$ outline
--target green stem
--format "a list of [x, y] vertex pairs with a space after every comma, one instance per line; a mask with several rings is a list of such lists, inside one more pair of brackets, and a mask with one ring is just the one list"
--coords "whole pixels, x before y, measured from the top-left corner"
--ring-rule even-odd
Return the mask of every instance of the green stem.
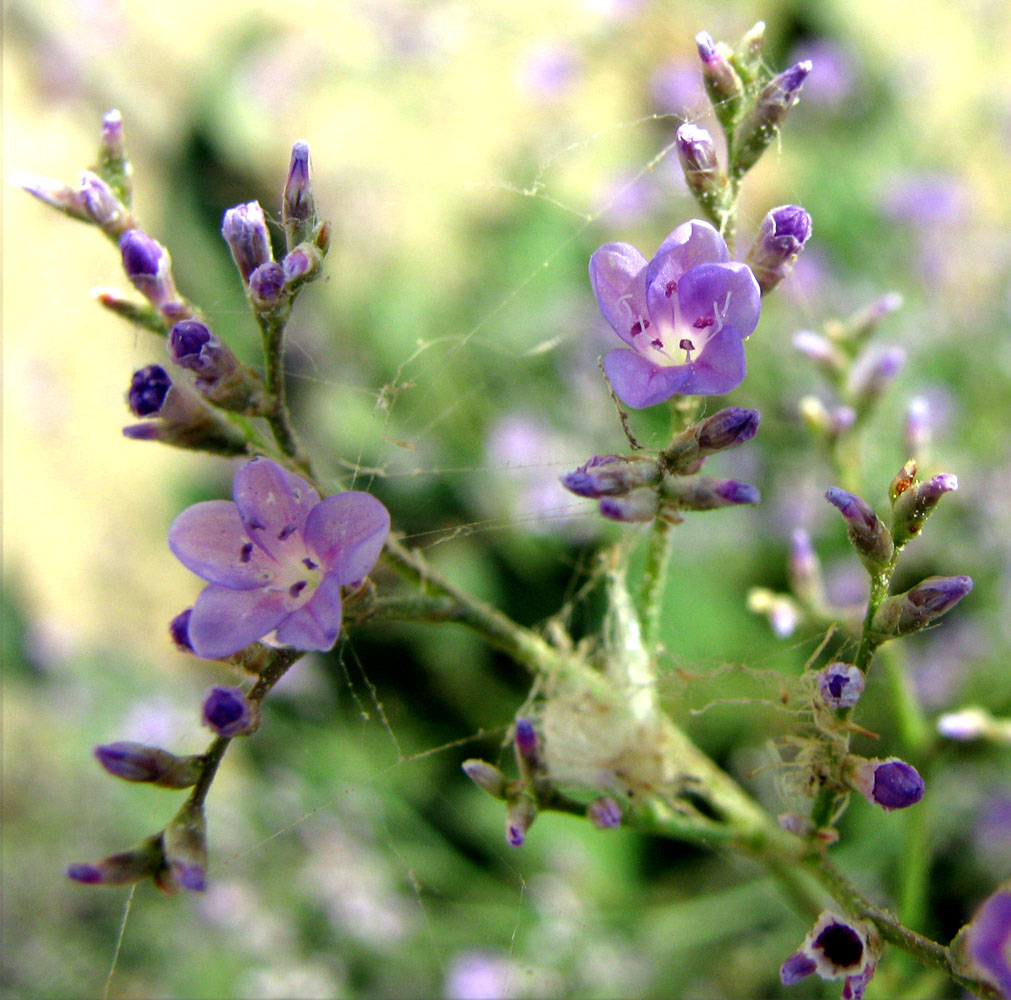
[[653, 523], [648, 545], [640, 596], [640, 611], [642, 626], [642, 643], [649, 656], [654, 654], [664, 602], [669, 567], [673, 544], [673, 524], [664, 518], [656, 518]]
[[261, 330], [265, 371], [264, 381], [271, 403], [271, 409], [265, 416], [278, 447], [283, 454], [292, 460], [300, 474], [306, 475], [311, 474], [311, 463], [298, 441], [287, 407], [283, 363], [283, 346], [285, 325], [290, 311], [290, 305], [277, 313], [256, 312], [256, 318]]

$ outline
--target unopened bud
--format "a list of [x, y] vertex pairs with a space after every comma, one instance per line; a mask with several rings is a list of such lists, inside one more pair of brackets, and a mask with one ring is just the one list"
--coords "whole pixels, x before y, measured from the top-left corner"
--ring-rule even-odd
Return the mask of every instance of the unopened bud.
[[596, 499], [606, 496], [619, 496], [639, 487], [657, 483], [661, 475], [659, 468], [655, 462], [624, 458], [615, 455], [594, 456], [577, 469], [560, 477], [560, 481], [564, 488], [578, 496]]
[[506, 822], [506, 839], [509, 846], [518, 847], [525, 843], [526, 835], [537, 814], [537, 807], [532, 797], [526, 793], [522, 793], [511, 801], [507, 809]]
[[98, 288], [91, 292], [101, 306], [131, 323], [164, 337], [168, 328], [168, 324], [159, 311], [147, 302], [140, 302], [127, 298], [117, 289]]
[[516, 719], [514, 730], [514, 747], [518, 766], [523, 776], [529, 780], [543, 773], [544, 767], [540, 743], [534, 726], [531, 720], [524, 718]]
[[223, 408], [249, 414], [262, 412], [266, 406], [266, 393], [261, 379], [254, 370], [242, 364], [229, 348], [203, 323], [189, 318], [172, 326], [168, 340], [169, 354], [176, 363], [195, 374], [194, 385], [205, 398]]
[[839, 510], [846, 522], [848, 536], [852, 545], [869, 571], [875, 574], [887, 566], [893, 557], [894, 549], [891, 534], [867, 503], [860, 498], [837, 487], [832, 487], [826, 493], [826, 499]]
[[96, 863], [76, 863], [67, 867], [66, 875], [73, 880], [87, 885], [124, 885], [138, 882], [157, 873], [164, 863], [160, 836], [154, 836], [143, 841], [133, 849], [110, 856]]
[[730, 61], [729, 52], [726, 46], [716, 43], [708, 32], [702, 31], [696, 37], [697, 50], [702, 66], [703, 79], [706, 91], [718, 119], [726, 131], [731, 131], [739, 120], [741, 115], [745, 90], [743, 83]]
[[849, 785], [873, 803], [888, 811], [909, 807], [922, 799], [925, 788], [923, 780], [915, 768], [897, 758], [877, 759], [865, 759], [855, 756], [850, 759], [846, 774]]
[[462, 768], [468, 777], [480, 788], [496, 799], [505, 799], [506, 779], [502, 771], [493, 765], [484, 761], [476, 759], [469, 759], [463, 763]]
[[678, 509], [702, 511], [743, 504], [757, 504], [760, 500], [760, 494], [757, 488], [752, 485], [734, 480], [699, 476], [687, 477], [670, 476], [665, 479], [661, 485], [664, 502], [674, 504]]
[[289, 293], [285, 286], [284, 270], [279, 262], [269, 261], [255, 269], [250, 276], [248, 290], [250, 300], [257, 312], [270, 313], [286, 308], [289, 300]]
[[734, 158], [729, 169], [733, 177], [739, 179], [754, 165], [777, 133], [787, 113], [798, 101], [803, 84], [812, 68], [811, 60], [804, 60], [773, 77], [744, 116], [735, 132], [734, 141]]
[[872, 620], [872, 630], [881, 640], [909, 634], [919, 631], [944, 614], [958, 603], [972, 590], [973, 582], [969, 576], [944, 577], [933, 576], [925, 579], [907, 592], [889, 598], [883, 602]]
[[229, 209], [224, 213], [221, 230], [222, 235], [229, 247], [236, 266], [245, 285], [249, 284], [250, 277], [257, 268], [272, 260], [271, 244], [262, 209], [258, 202], [252, 201]]
[[770, 291], [791, 273], [799, 255], [811, 235], [812, 225], [810, 216], [803, 208], [793, 205], [787, 205], [772, 209], [764, 218], [757, 236], [744, 262], [752, 269], [763, 295]]
[[124, 131], [122, 115], [118, 110], [114, 109], [106, 113], [102, 118], [98, 165], [96, 171], [111, 187], [124, 206], [130, 208], [132, 197], [132, 182], [133, 168], [125, 153]]
[[129, 229], [124, 233], [119, 242], [124, 270], [131, 283], [169, 320], [188, 318], [192, 311], [179, 299], [171, 273], [171, 261], [167, 250], [140, 229]]
[[669, 447], [660, 453], [660, 463], [666, 472], [688, 474], [697, 470], [702, 460], [719, 451], [730, 449], [753, 439], [757, 433], [761, 418], [760, 411], [734, 407], [719, 411], [708, 418], [692, 425], [676, 436]]
[[654, 489], [646, 488], [635, 490], [621, 497], [605, 496], [600, 501], [599, 512], [608, 519], [630, 523], [637, 523], [651, 521], [657, 516], [660, 504], [659, 496]]
[[94, 755], [109, 774], [127, 781], [149, 783], [160, 787], [180, 789], [192, 786], [199, 778], [203, 768], [203, 758], [199, 756], [181, 757], [159, 748], [129, 741], [122, 741], [95, 747]]
[[229, 738], [249, 734], [255, 730], [259, 722], [258, 706], [248, 700], [241, 688], [228, 686], [214, 686], [205, 695], [202, 707], [202, 722], [219, 736]]
[[958, 479], [955, 475], [942, 473], [908, 488], [897, 497], [893, 507], [893, 535], [896, 546], [902, 546], [920, 532], [924, 523], [935, 508], [944, 494], [958, 490]]
[[587, 816], [596, 828], [603, 830], [614, 829], [621, 826], [622, 814], [619, 804], [613, 799], [605, 796], [594, 800], [587, 808]]
[[863, 673], [854, 665], [834, 661], [818, 672], [817, 679], [819, 693], [824, 704], [831, 709], [848, 709], [856, 705], [865, 687], [865, 678]]
[[308, 143], [300, 140], [293, 145], [288, 176], [284, 188], [282, 200], [282, 222], [285, 233], [287, 247], [290, 252], [300, 243], [310, 238], [316, 223], [315, 206], [311, 183]]
[[711, 218], [718, 221], [730, 197], [729, 180], [718, 162], [715, 147], [709, 132], [687, 121], [678, 128], [675, 137], [676, 150], [689, 189]]

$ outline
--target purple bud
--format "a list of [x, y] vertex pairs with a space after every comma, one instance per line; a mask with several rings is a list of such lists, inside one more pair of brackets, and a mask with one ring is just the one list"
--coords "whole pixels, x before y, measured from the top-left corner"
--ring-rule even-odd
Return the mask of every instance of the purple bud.
[[780, 975], [782, 983], [787, 986], [795, 984], [806, 978], [815, 972], [817, 967], [815, 962], [802, 952], [797, 952], [785, 961], [780, 968]]
[[862, 794], [871, 802], [888, 811], [909, 807], [922, 799], [925, 790], [923, 780], [914, 767], [896, 758], [866, 760], [854, 757], [849, 768], [848, 779], [853, 788]]
[[942, 473], [903, 491], [896, 499], [893, 509], [893, 534], [896, 545], [903, 545], [920, 532], [925, 521], [935, 508], [944, 494], [958, 490], [958, 478], [951, 474]]
[[263, 308], [272, 308], [282, 301], [285, 291], [285, 285], [284, 273], [282, 265], [276, 262], [270, 261], [260, 266], [253, 271], [249, 279], [249, 292], [254, 305]]
[[804, 60], [773, 77], [744, 116], [735, 134], [735, 154], [731, 169], [733, 176], [739, 179], [753, 166], [776, 135], [789, 109], [797, 103], [804, 82], [812, 68], [811, 60]]
[[310, 178], [309, 144], [301, 140], [293, 145], [289, 171], [282, 196], [282, 221], [289, 251], [308, 238], [315, 223], [315, 207]]
[[113, 235], [119, 235], [122, 230], [117, 230], [117, 224], [126, 217], [124, 207], [109, 185], [94, 173], [85, 170], [82, 174], [79, 195], [83, 209], [89, 219]]
[[112, 109], [103, 116], [101, 126], [101, 144], [103, 157], [112, 160], [122, 160], [124, 153], [124, 132], [122, 115], [118, 109]]
[[750, 250], [745, 261], [751, 268], [763, 294], [768, 293], [790, 274], [802, 249], [811, 235], [812, 227], [810, 215], [800, 206], [786, 205], [771, 210], [764, 218], [755, 241]]
[[751, 440], [756, 436], [761, 418], [760, 411], [735, 407], [731, 407], [718, 412], [701, 423], [697, 436], [700, 454], [705, 455], [734, 447]]
[[521, 794], [509, 804], [506, 817], [506, 840], [509, 845], [515, 847], [522, 846], [526, 839], [526, 835], [536, 816], [537, 808], [533, 799], [528, 794]]
[[802, 330], [795, 333], [792, 340], [793, 347], [802, 355], [828, 371], [838, 373], [844, 371], [848, 363], [846, 358], [842, 351], [825, 337], [812, 331]]
[[167, 826], [163, 834], [164, 859], [167, 864], [169, 878], [165, 880], [165, 887], [169, 890], [179, 887], [192, 891], [203, 891], [206, 887], [207, 850], [206, 837], [206, 822], [201, 808], [187, 803]]
[[248, 284], [253, 270], [272, 260], [271, 245], [262, 208], [256, 200], [227, 209], [223, 217], [221, 233], [229, 247], [234, 261], [244, 284]]
[[67, 877], [83, 884], [123, 885], [137, 882], [156, 873], [162, 864], [163, 860], [160, 838], [156, 836], [147, 839], [131, 850], [112, 855], [94, 864], [88, 863], [73, 863], [66, 870]]
[[150, 783], [167, 788], [184, 788], [192, 786], [199, 779], [203, 766], [202, 758], [195, 756], [179, 757], [160, 748], [127, 741], [97, 746], [94, 751], [96, 757], [109, 774], [127, 781]]
[[972, 590], [973, 582], [969, 576], [944, 577], [934, 576], [925, 579], [905, 593], [891, 597], [882, 603], [872, 622], [872, 627], [882, 640], [918, 631], [951, 609]]
[[466, 775], [480, 788], [495, 798], [500, 799], [505, 799], [506, 779], [502, 771], [493, 765], [479, 759], [469, 759], [463, 763], [462, 768]]
[[599, 505], [600, 514], [609, 519], [629, 523], [647, 522], [655, 518], [659, 509], [659, 497], [654, 489], [636, 489], [629, 494], [620, 497], [606, 496], [601, 499]]
[[717, 117], [725, 128], [732, 128], [740, 116], [744, 89], [744, 85], [729, 59], [725, 47], [715, 43], [712, 36], [708, 32], [702, 31], [696, 37], [697, 52], [701, 61], [704, 85]]
[[713, 139], [708, 131], [690, 122], [686, 122], [677, 129], [675, 136], [676, 149], [685, 173], [704, 173], [709, 174], [719, 169]]
[[174, 324], [169, 336], [169, 352], [174, 361], [182, 367], [196, 373], [199, 383], [217, 383], [232, 376], [239, 367], [238, 359], [205, 324], [197, 320], [190, 319]]
[[833, 709], [844, 709], [853, 707], [859, 699], [864, 689], [865, 683], [864, 675], [856, 666], [839, 662], [834, 662], [829, 664], [818, 673], [817, 677], [819, 693], [825, 705]]
[[825, 494], [827, 500], [840, 511], [847, 524], [847, 530], [850, 541], [867, 568], [872, 572], [878, 571], [888, 564], [892, 558], [894, 550], [891, 534], [877, 517], [867, 503], [860, 498], [837, 487], [832, 487]]
[[220, 736], [229, 738], [247, 734], [254, 729], [257, 721], [254, 707], [247, 699], [242, 689], [237, 687], [214, 686], [205, 694], [202, 710], [202, 722]]
[[594, 826], [601, 830], [614, 829], [620, 827], [622, 819], [621, 807], [614, 799], [605, 796], [594, 800], [587, 808], [587, 815]]
[[757, 504], [760, 500], [760, 494], [757, 488], [752, 485], [734, 480], [699, 476], [684, 477], [672, 476], [664, 480], [661, 486], [664, 501], [673, 503], [679, 509], [702, 511], [743, 504]]
[[902, 348], [894, 347], [878, 351], [867, 351], [856, 362], [852, 368], [848, 382], [848, 389], [854, 404], [859, 409], [866, 408], [877, 400], [898, 375], [905, 362], [906, 354]]
[[125, 273], [135, 288], [160, 309], [176, 309], [178, 305], [175, 300], [177, 296], [171, 273], [171, 262], [167, 251], [153, 239], [139, 229], [130, 229], [123, 234], [119, 244]]
[[149, 417], [159, 413], [172, 386], [172, 382], [165, 370], [160, 365], [151, 365], [134, 372], [128, 394], [128, 404], [132, 413], [138, 417]]
[[189, 640], [188, 631], [192, 608], [187, 608], [174, 617], [169, 624], [169, 631], [172, 641], [180, 651], [192, 653], [194, 652]]
[[518, 765], [525, 778], [530, 779], [543, 771], [544, 767], [539, 740], [532, 721], [524, 718], [516, 719], [514, 731], [515, 751]]
[[605, 496], [621, 496], [640, 486], [653, 484], [659, 481], [660, 471], [656, 464], [651, 462], [625, 459], [615, 455], [593, 456], [593, 457], [579, 468], [560, 477], [561, 484], [569, 491], [579, 496], [596, 499]]

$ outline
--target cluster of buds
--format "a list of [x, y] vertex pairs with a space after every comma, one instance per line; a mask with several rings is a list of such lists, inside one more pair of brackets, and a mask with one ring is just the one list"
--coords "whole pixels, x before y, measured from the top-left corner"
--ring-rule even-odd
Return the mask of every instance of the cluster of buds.
[[680, 521], [680, 511], [702, 511], [743, 504], [756, 504], [760, 498], [758, 490], [752, 485], [738, 481], [697, 475], [709, 456], [747, 442], [756, 435], [760, 419], [759, 411], [737, 408], [728, 408], [692, 425], [676, 437], [668, 448], [652, 459], [636, 456], [595, 456], [575, 470], [560, 477], [562, 485], [575, 495], [599, 500], [600, 514], [611, 519], [628, 522], [650, 521], [658, 517], [674, 522]]
[[831, 383], [836, 400], [829, 405], [816, 395], [803, 396], [798, 405], [799, 414], [806, 426], [826, 447], [831, 447], [865, 421], [885, 391], [897, 377], [905, 362], [905, 352], [899, 347], [876, 347], [866, 343], [883, 319], [901, 307], [901, 296], [890, 292], [842, 320], [830, 320], [820, 331], [800, 330], [793, 337], [794, 349], [813, 363]]
[[545, 764], [540, 739], [530, 719], [519, 718], [514, 725], [514, 750], [520, 778], [509, 780], [496, 765], [477, 759], [469, 759], [461, 765], [465, 773], [479, 787], [493, 797], [506, 803], [506, 841], [510, 846], [519, 847], [525, 843], [527, 834], [539, 811], [552, 810], [584, 815], [600, 830], [619, 828], [622, 820], [621, 806], [610, 796], [599, 797], [587, 805], [578, 802], [561, 793], [550, 780]]

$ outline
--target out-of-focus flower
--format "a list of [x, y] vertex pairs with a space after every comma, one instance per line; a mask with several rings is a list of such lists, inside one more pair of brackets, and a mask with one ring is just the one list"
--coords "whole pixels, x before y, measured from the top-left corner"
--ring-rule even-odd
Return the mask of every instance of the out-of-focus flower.
[[95, 747], [94, 754], [105, 770], [112, 775], [128, 781], [149, 783], [168, 788], [185, 788], [195, 784], [202, 770], [202, 759], [198, 756], [181, 757], [154, 746], [128, 741], [121, 741]]
[[1011, 998], [1011, 882], [1006, 882], [980, 905], [969, 923], [959, 934], [970, 967], [987, 981], [996, 987], [1003, 997]]
[[825, 38], [816, 38], [801, 44], [790, 54], [791, 61], [796, 62], [806, 60], [812, 62], [813, 68], [805, 83], [804, 90], [805, 103], [816, 105], [822, 109], [832, 111], [842, 108], [853, 95], [857, 78], [857, 74], [851, 53], [840, 44]]
[[587, 816], [598, 829], [605, 830], [620, 827], [622, 814], [619, 804], [612, 798], [605, 796], [592, 801], [587, 808]]
[[528, 97], [541, 102], [548, 103], [558, 100], [566, 95], [576, 83], [582, 68], [578, 53], [569, 45], [559, 42], [546, 42], [534, 46], [524, 55], [517, 74], [517, 85], [520, 91]]
[[234, 501], [208, 501], [192, 506], [178, 516], [169, 529], [169, 546], [180, 561], [209, 584], [195, 601], [186, 633], [196, 654], [210, 658], [226, 657], [275, 630], [278, 643], [306, 650], [329, 650], [335, 643], [341, 627], [341, 587], [360, 583], [375, 564], [388, 533], [390, 521], [386, 508], [369, 494], [352, 491], [322, 499], [309, 483], [268, 459], [258, 458], [243, 465], [234, 479]]
[[606, 243], [592, 255], [589, 268], [591, 282], [604, 317], [629, 348], [611, 351], [604, 359], [604, 369], [618, 397], [628, 406], [641, 409], [663, 401], [676, 394], [711, 395], [727, 392], [742, 382], [745, 372], [744, 339], [756, 328], [761, 308], [759, 287], [748, 266], [731, 261], [725, 241], [709, 223], [694, 219], [674, 229], [648, 263], [637, 249], [626, 243]]

